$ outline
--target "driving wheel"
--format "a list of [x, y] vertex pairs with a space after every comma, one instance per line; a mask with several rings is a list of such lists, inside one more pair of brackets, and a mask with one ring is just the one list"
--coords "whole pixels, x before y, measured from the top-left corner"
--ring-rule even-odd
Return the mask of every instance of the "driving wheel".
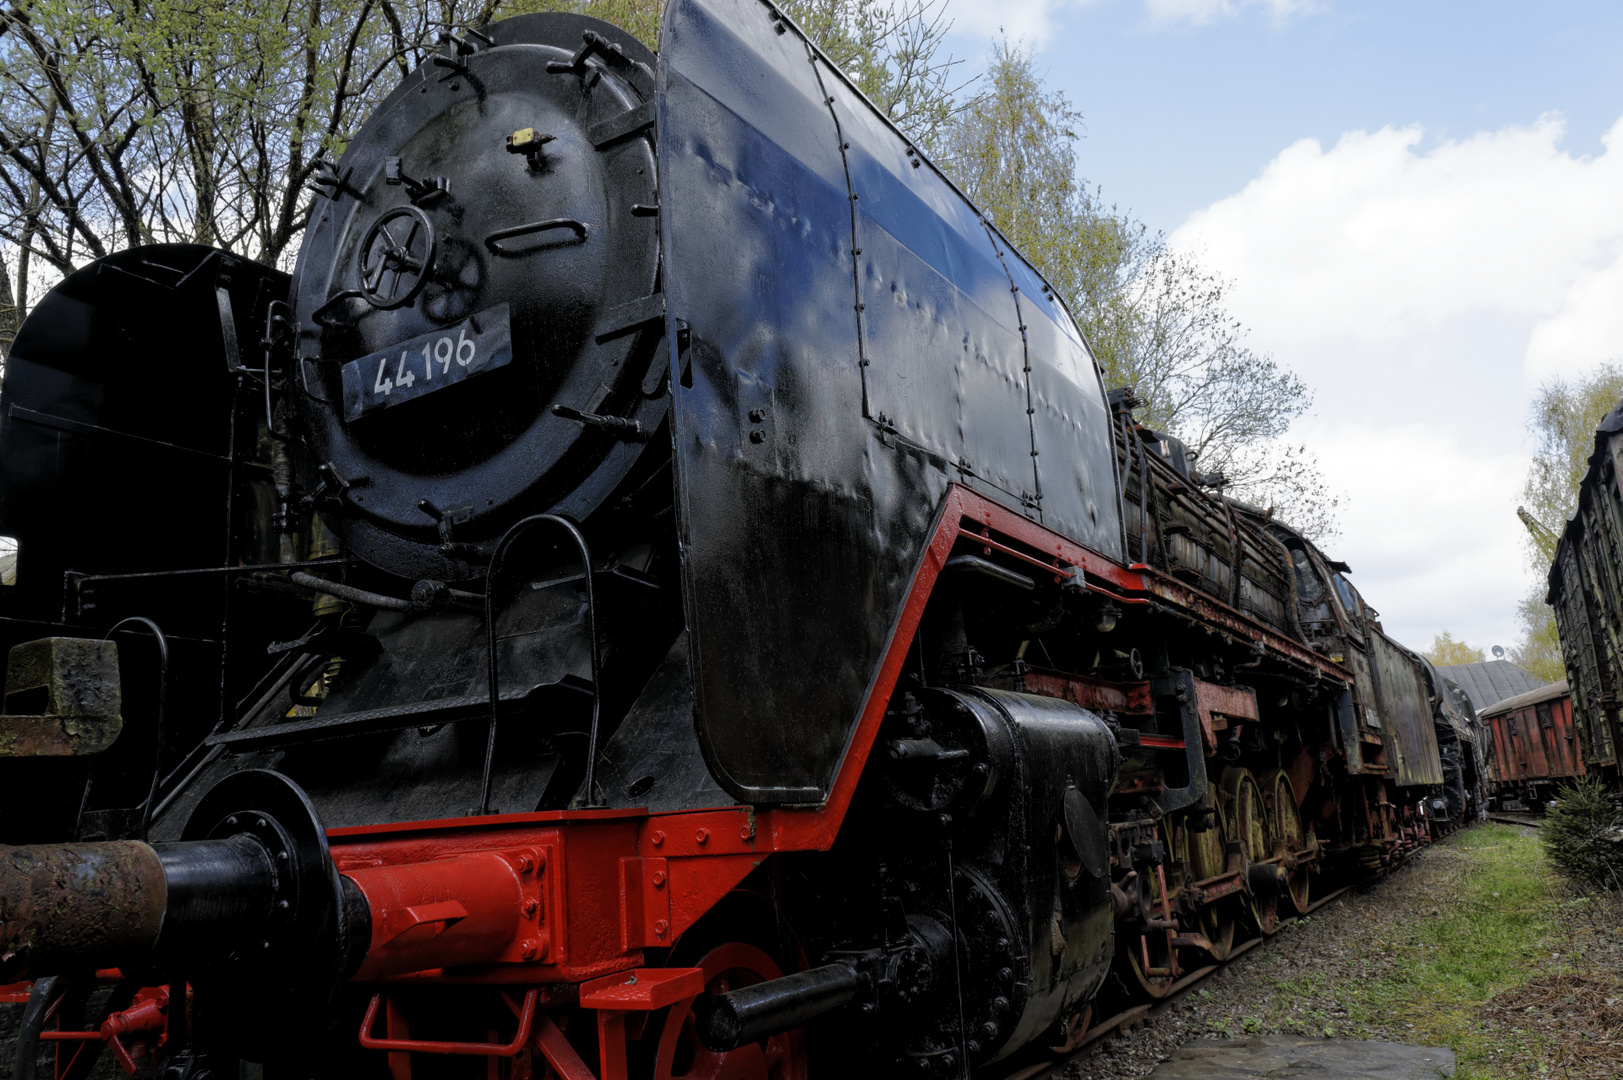
[[[808, 1070], [804, 1033], [799, 1029], [777, 1035], [724, 1052], [709, 1051], [697, 1038], [691, 1000], [672, 1006], [665, 1018], [654, 1057], [652, 1075], [655, 1080], [807, 1080]], [[762, 949], [739, 941], [715, 945], [695, 964], [704, 971], [705, 993], [721, 993], [780, 977], [783, 973], [775, 961]]]

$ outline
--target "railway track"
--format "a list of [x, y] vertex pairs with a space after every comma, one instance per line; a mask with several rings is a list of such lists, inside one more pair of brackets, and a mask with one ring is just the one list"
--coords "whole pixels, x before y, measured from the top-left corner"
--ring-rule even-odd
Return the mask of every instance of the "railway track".
[[[1053, 1055], [1042, 1061], [1027, 1064], [995, 1078], [995, 1080], [1037, 1080], [1088, 1054], [1100, 1039], [1128, 1025], [1160, 1015], [1181, 998], [1198, 989], [1225, 967], [1267, 940], [1263, 935], [1235, 945], [1226, 959], [1191, 972], [1176, 984], [1160, 999], [1128, 1008], [1100, 1022], [1089, 1030], [1078, 1047], [1066, 1053]], [[1307, 911], [1309, 915], [1342, 896], [1357, 886], [1350, 884], [1336, 889], [1310, 904]]]
[[[1236, 944], [1225, 959], [1192, 972], [1173, 985], [1165, 997], [1125, 1009], [1097, 1023], [1087, 1031], [1078, 1047], [1062, 1054], [1053, 1054], [1040, 1061], [1018, 1065], [1006, 1073], [994, 1075], [990, 1080], [1043, 1080], [1055, 1071], [1089, 1054], [1096, 1043], [1108, 1035], [1134, 1023], [1161, 1015], [1180, 999], [1198, 989], [1224, 968], [1274, 935], [1261, 935]], [[1312, 902], [1303, 915], [1310, 915], [1357, 887], [1373, 883], [1408, 861], [1409, 853], [1385, 867], [1374, 878], [1341, 886]], [[1540, 825], [1539, 819], [1491, 812], [1487, 817], [1493, 821], [1536, 828]]]

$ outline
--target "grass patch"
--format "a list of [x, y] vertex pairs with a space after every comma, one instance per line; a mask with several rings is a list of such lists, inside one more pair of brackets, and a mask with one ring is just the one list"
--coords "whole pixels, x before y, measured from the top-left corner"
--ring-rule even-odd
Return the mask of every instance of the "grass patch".
[[[1457, 1080], [1494, 1080], [1559, 1074], [1540, 1071], [1552, 1056], [1549, 1035], [1532, 1027], [1519, 1028], [1482, 1009], [1499, 992], [1524, 985], [1561, 947], [1552, 874], [1538, 838], [1511, 827], [1488, 824], [1447, 838], [1429, 858], [1448, 862], [1429, 874], [1428, 896], [1422, 899], [1425, 916], [1385, 919], [1371, 911], [1368, 937], [1358, 944], [1354, 967], [1365, 975], [1333, 988], [1313, 976], [1279, 984], [1281, 1005], [1295, 1004], [1317, 1022], [1322, 1018], [1325, 1034], [1449, 1046], [1458, 1058]], [[1325, 1010], [1327, 992], [1335, 1007]]]

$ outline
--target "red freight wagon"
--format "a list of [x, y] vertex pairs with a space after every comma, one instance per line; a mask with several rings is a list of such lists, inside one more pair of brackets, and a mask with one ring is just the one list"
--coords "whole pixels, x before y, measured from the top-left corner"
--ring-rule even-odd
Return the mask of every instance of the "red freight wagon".
[[1491, 798], [1499, 809], [1522, 809], [1539, 804], [1550, 797], [1556, 784], [1586, 772], [1573, 721], [1572, 704], [1567, 681], [1563, 680], [1495, 703], [1478, 715], [1492, 730]]

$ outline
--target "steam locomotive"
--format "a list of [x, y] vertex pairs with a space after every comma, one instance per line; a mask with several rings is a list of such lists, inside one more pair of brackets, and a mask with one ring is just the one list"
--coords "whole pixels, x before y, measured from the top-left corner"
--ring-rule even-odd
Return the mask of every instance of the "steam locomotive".
[[10, 657], [0, 735], [0, 979], [22, 1011], [13, 1075], [29, 1077], [54, 1043], [59, 1077], [82, 1076], [98, 1051], [172, 1076], [804, 1077], [836, 1070], [949, 1078], [1079, 1042], [1112, 1003], [1165, 996], [1186, 974], [1308, 908], [1316, 881], [1374, 872], [1475, 813], [1481, 795], [1479, 734], [1431, 667], [1387, 636], [1338, 563], [1269, 512], [1226, 496], [1178, 440], [1137, 423], [1132, 392], [1106, 389], [1063, 298], [779, 10], [761, 0], [671, 0], [657, 55], [614, 26], [571, 14], [523, 16], [459, 33], [396, 89], [328, 168], [293, 274], [190, 245], [137, 248], [84, 267], [46, 297], [18, 335], [0, 395], [0, 529], [17, 547], [0, 599]]

